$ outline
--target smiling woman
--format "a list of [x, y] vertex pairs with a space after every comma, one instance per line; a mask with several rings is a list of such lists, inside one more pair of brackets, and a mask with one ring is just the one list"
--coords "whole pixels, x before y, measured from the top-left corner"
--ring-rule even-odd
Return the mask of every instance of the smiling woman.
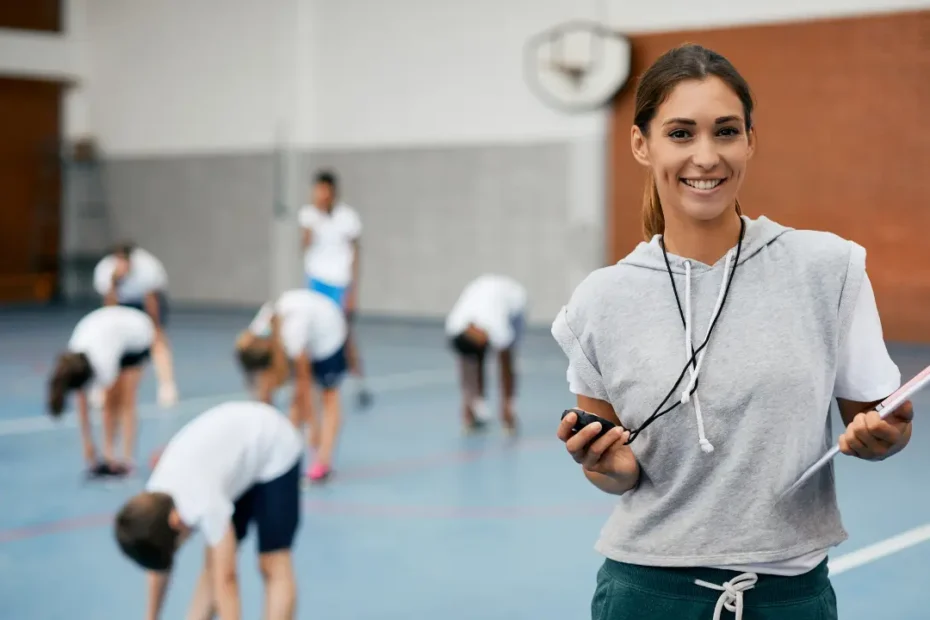
[[[752, 118], [754, 104], [749, 85], [723, 56], [713, 55], [703, 63], [697, 58], [691, 58], [691, 62], [676, 67], [676, 59], [680, 64], [689, 50], [694, 54], [697, 46], [683, 48], [654, 65], [650, 80], [642, 80], [637, 98], [631, 137], [634, 158], [650, 171], [646, 189], [643, 218], [645, 236], [648, 240], [665, 229], [666, 219], [678, 220], [684, 215], [702, 221], [717, 219], [722, 212], [734, 206], [737, 214], [741, 213], [737, 193], [755, 146]], [[666, 114], [653, 132], [652, 127], [660, 105]]]
[[748, 84], [726, 58], [699, 45], [671, 49], [644, 73], [638, 85], [630, 145], [635, 159], [650, 172], [643, 207], [644, 241], [617, 264], [594, 271], [580, 284], [553, 323], [552, 333], [568, 357], [568, 384], [580, 407], [618, 425], [598, 439], [599, 423], [574, 431], [575, 414], [566, 415], [556, 432], [591, 484], [621, 498], [596, 547], [606, 557], [592, 604], [592, 619], [720, 618], [723, 608], [757, 619], [833, 620], [838, 613], [827, 569], [827, 552], [846, 538], [837, 506], [832, 471], [823, 470], [785, 503], [776, 505], [777, 494], [832, 443], [829, 419], [830, 400], [836, 396], [846, 429], [839, 443], [844, 453], [873, 461], [896, 453], [909, 443], [911, 412], [909, 404], [882, 422], [872, 408], [900, 385], [900, 373], [886, 349], [862, 247], [830, 233], [790, 229], [763, 217], [752, 219], [741, 214], [738, 198], [755, 146], [752, 97]]

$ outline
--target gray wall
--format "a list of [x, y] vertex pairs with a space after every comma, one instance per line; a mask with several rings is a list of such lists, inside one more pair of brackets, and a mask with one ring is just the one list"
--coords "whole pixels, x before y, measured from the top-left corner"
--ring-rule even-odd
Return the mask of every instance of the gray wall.
[[176, 301], [197, 304], [255, 305], [281, 290], [302, 283], [294, 210], [307, 195], [307, 179], [317, 167], [332, 167], [341, 175], [344, 199], [360, 211], [364, 226], [360, 309], [373, 314], [435, 318], [443, 316], [469, 278], [491, 271], [509, 274], [526, 284], [531, 296], [531, 322], [548, 323], [581, 277], [604, 262], [604, 142], [598, 137], [573, 142], [508, 145], [368, 149], [302, 153], [292, 157], [271, 153], [183, 156], [110, 160], [104, 176], [115, 237], [131, 237], [162, 259], [169, 274], [171, 295]]

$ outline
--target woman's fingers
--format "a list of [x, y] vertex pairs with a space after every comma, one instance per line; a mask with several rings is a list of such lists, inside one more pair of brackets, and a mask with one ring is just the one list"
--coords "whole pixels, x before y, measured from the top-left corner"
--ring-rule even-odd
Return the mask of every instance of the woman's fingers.
[[566, 442], [570, 439], [573, 433], [572, 429], [577, 420], [577, 415], [573, 412], [569, 412], [560, 422], [557, 432], [557, 436], [561, 441]]
[[581, 464], [586, 458], [586, 456], [590, 449], [589, 445], [600, 431], [602, 427], [601, 423], [596, 422], [586, 426], [576, 433], [566, 441], [566, 448], [576, 462]]
[[626, 431], [620, 427], [613, 428], [602, 437], [593, 442], [588, 448], [584, 457], [582, 464], [586, 469], [593, 471], [606, 453], [626, 435]]

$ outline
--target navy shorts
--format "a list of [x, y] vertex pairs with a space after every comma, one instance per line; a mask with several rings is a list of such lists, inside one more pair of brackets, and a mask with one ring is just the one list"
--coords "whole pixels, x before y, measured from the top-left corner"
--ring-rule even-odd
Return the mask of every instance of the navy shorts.
[[120, 360], [120, 368], [123, 369], [138, 367], [143, 366], [146, 361], [150, 358], [150, 347], [138, 352], [128, 352], [123, 354]]
[[322, 360], [312, 362], [312, 370], [315, 382], [325, 389], [332, 389], [338, 387], [342, 380], [348, 368], [347, 358], [345, 352], [345, 345], [343, 345], [334, 354], [327, 358]]
[[522, 312], [510, 317], [510, 321], [514, 334], [514, 342], [512, 346], [515, 346], [522, 338], [525, 329], [526, 323], [525, 315]]
[[[157, 299], [158, 309], [158, 317], [152, 317], [159, 325], [163, 327], [167, 326], [169, 313], [169, 306], [167, 297], [161, 290], [155, 293]], [[118, 303], [122, 306], [134, 308], [141, 311], [146, 311], [144, 300], [132, 300]]]
[[248, 533], [249, 525], [254, 522], [257, 532], [259, 554], [291, 549], [300, 521], [300, 499], [301, 459], [290, 470], [275, 479], [254, 485], [235, 502], [232, 520], [237, 539], [240, 543]]

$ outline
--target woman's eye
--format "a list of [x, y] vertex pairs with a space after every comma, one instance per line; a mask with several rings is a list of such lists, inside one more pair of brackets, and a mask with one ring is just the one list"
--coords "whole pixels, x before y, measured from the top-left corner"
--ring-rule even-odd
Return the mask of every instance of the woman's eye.
[[[684, 140], [692, 137], [691, 133], [687, 130], [683, 129], [677, 129], [670, 132], [668, 135], [672, 140]], [[717, 135], [723, 137], [734, 137], [740, 135], [740, 130], [733, 127], [727, 127], [719, 130]]]

